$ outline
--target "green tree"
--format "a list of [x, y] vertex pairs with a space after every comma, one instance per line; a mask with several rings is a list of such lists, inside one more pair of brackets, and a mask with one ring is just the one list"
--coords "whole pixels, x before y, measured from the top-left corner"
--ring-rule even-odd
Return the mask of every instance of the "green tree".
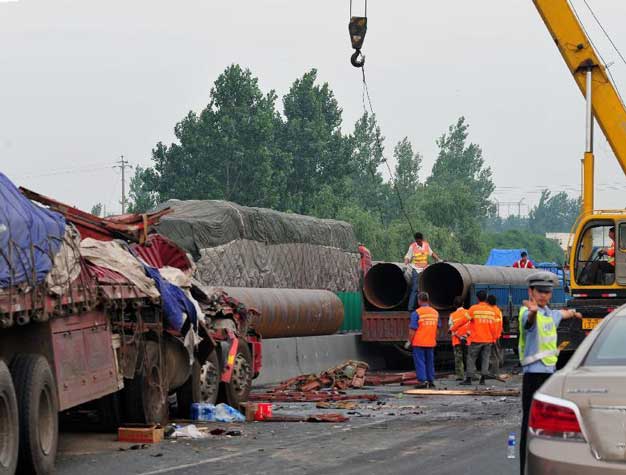
[[327, 83], [317, 85], [317, 71], [313, 69], [294, 82], [283, 99], [285, 123], [281, 137], [282, 150], [292, 159], [287, 188], [287, 195], [282, 207], [306, 214], [313, 209], [316, 195], [323, 185], [332, 186], [348, 173], [350, 165], [346, 157], [345, 140], [341, 133], [342, 113], [332, 91]]
[[408, 137], [404, 137], [401, 141], [398, 142], [394, 149], [394, 157], [396, 161], [395, 176], [395, 186], [402, 196], [410, 196], [416, 192], [419, 184], [419, 173], [421, 168], [422, 158], [419, 153], [414, 153], [411, 142], [409, 141]]
[[102, 216], [103, 208], [103, 204], [99, 202], [92, 206], [91, 210], [91, 214], [95, 215], [96, 216]]
[[422, 208], [429, 219], [435, 226], [450, 229], [459, 240], [463, 251], [469, 256], [477, 256], [481, 251], [480, 237], [481, 225], [490, 214], [493, 208], [490, 198], [495, 188], [492, 178], [491, 169], [485, 165], [481, 148], [476, 144], [467, 142], [469, 125], [465, 121], [464, 117], [460, 117], [437, 141], [439, 152], [431, 174], [426, 183], [426, 188], [422, 202]]
[[277, 142], [281, 124], [280, 117], [275, 107], [276, 96], [273, 90], [264, 95], [258, 85], [258, 81], [248, 69], [243, 69], [238, 65], [231, 65], [219, 76], [210, 92], [210, 102], [200, 114], [191, 112], [174, 128], [178, 142], [167, 146], [159, 142], [153, 150], [154, 168], [143, 176], [149, 184], [148, 189], [157, 192], [160, 202], [171, 198], [188, 199], [221, 199], [232, 200], [244, 205], [275, 207], [286, 186], [286, 175], [290, 166], [288, 156], [280, 151]]
[[158, 197], [157, 193], [153, 191], [157, 185], [158, 178], [152, 169], [147, 169], [137, 166], [134, 174], [130, 181], [129, 192], [129, 206], [128, 211], [131, 213], [144, 213], [156, 207], [158, 203]]
[[529, 221], [530, 229], [535, 232], [541, 234], [548, 232], [569, 232], [579, 214], [581, 204], [579, 199], [568, 197], [567, 193], [562, 192], [552, 195], [548, 189], [543, 190], [538, 204], [529, 212]]
[[384, 160], [384, 138], [375, 116], [365, 112], [361, 118], [356, 122], [353, 135], [349, 138], [352, 150], [351, 159], [353, 171], [350, 175], [352, 183], [351, 196], [364, 209], [377, 212], [381, 217], [384, 213], [386, 196], [386, 190], [380, 168]]

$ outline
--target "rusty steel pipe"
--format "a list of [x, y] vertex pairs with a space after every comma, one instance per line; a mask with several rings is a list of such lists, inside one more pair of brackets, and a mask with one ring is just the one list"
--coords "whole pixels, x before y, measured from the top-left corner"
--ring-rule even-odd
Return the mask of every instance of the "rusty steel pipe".
[[[527, 285], [527, 278], [538, 269], [521, 269], [509, 267], [488, 266], [445, 262], [430, 265], [420, 274], [420, 290], [428, 292], [431, 303], [436, 309], [448, 309], [452, 307], [454, 298], [459, 295], [466, 299], [470, 288], [473, 284], [511, 285], [522, 286]], [[555, 285], [559, 285], [555, 274], [554, 279]]]
[[261, 314], [257, 321], [253, 322], [253, 327], [264, 338], [276, 338], [327, 335], [336, 333], [342, 325], [344, 317], [344, 309], [341, 301], [333, 292], [322, 290], [258, 288], [219, 287], [230, 296], [235, 298], [247, 306], [255, 308]]
[[374, 265], [367, 273], [364, 280], [363, 290], [365, 298], [369, 304], [378, 309], [385, 310], [393, 309], [402, 306], [406, 307], [411, 287], [411, 277], [412, 271], [410, 266], [404, 264], [380, 262]]

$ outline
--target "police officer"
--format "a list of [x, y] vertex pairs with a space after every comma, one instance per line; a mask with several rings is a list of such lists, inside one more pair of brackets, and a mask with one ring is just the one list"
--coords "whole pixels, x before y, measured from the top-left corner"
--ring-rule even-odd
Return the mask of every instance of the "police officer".
[[562, 319], [581, 318], [581, 314], [571, 309], [551, 310], [548, 305], [551, 298], [554, 284], [554, 274], [547, 272], [537, 272], [528, 277], [528, 300], [524, 301], [519, 313], [519, 356], [523, 372], [522, 397], [523, 418], [520, 439], [520, 472], [524, 474], [526, 451], [526, 435], [528, 428], [530, 408], [534, 394], [555, 371], [558, 358], [557, 335], [557, 328]]

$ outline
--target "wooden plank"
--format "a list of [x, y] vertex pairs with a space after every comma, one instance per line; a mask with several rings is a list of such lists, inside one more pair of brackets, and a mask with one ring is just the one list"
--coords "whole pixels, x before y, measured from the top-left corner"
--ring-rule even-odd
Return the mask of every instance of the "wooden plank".
[[511, 396], [513, 397], [521, 395], [519, 389], [482, 389], [450, 390], [425, 389], [413, 389], [404, 391], [404, 394], [409, 395], [434, 396], [432, 395], [449, 396]]

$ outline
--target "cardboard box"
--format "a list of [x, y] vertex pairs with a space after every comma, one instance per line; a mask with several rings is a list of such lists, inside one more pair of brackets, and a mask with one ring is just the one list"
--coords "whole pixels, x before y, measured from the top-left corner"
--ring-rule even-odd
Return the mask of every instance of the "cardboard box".
[[118, 428], [118, 439], [120, 442], [139, 443], [157, 443], [164, 439], [164, 429], [157, 425], [128, 424], [128, 425]]

